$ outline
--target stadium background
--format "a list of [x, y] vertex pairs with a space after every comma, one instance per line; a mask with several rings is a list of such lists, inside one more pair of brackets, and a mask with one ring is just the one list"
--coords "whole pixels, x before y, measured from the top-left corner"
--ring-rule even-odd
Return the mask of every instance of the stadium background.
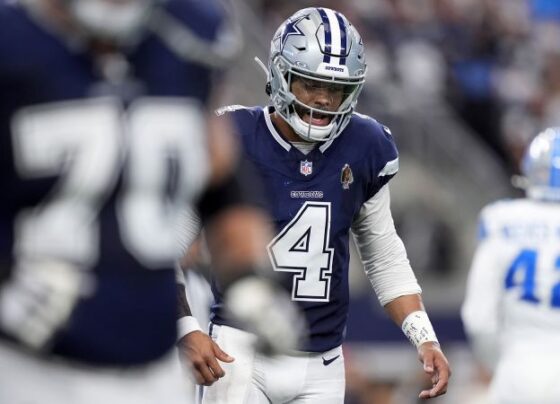
[[[511, 185], [510, 176], [517, 174], [520, 155], [524, 147], [539, 130], [556, 124], [560, 113], [560, 2], [556, 0], [347, 0], [343, 1], [241, 0], [235, 4], [244, 32], [245, 46], [228, 79], [226, 103], [252, 105], [268, 103], [264, 88], [264, 74], [253, 60], [254, 56], [266, 61], [270, 39], [278, 25], [296, 10], [308, 6], [324, 6], [340, 10], [355, 24], [364, 39], [369, 70], [366, 85], [358, 105], [358, 111], [372, 116], [391, 128], [401, 154], [401, 170], [392, 183], [392, 208], [397, 228], [407, 247], [411, 262], [424, 291], [424, 300], [454, 372], [447, 395], [432, 401], [436, 403], [471, 404], [485, 403], [486, 376], [476, 364], [468, 347], [459, 316], [471, 257], [476, 243], [477, 214], [485, 204], [497, 199], [522, 195]], [[345, 351], [348, 370], [348, 403], [413, 404], [424, 380], [413, 349], [399, 330], [385, 316], [355, 258], [351, 266], [352, 300]]]
[[[308, 6], [330, 7], [342, 12], [355, 24], [364, 39], [368, 69], [367, 82], [358, 104], [358, 111], [372, 116], [391, 128], [401, 153], [399, 174], [391, 183], [393, 213], [398, 230], [406, 245], [412, 265], [424, 291], [424, 300], [453, 369], [448, 395], [429, 401], [435, 404], [486, 404], [485, 389], [486, 376], [476, 364], [468, 347], [459, 316], [469, 266], [476, 242], [477, 215], [482, 206], [494, 200], [522, 195], [511, 185], [510, 176], [517, 174], [520, 155], [525, 146], [540, 129], [559, 124], [560, 110], [560, 0], [236, 0], [235, 11], [243, 29], [244, 48], [228, 75], [224, 92], [224, 104], [265, 105], [268, 100], [264, 90], [265, 75], [252, 59], [256, 56], [266, 62], [271, 37], [279, 24], [296, 10]], [[387, 319], [355, 258], [351, 266], [351, 307], [345, 351], [347, 369], [347, 404], [413, 404], [424, 379], [413, 348], [395, 325]]]

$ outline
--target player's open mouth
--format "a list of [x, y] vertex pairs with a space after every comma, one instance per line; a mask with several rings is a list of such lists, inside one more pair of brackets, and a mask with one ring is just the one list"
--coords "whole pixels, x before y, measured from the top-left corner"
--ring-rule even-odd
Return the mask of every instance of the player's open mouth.
[[313, 112], [312, 116], [309, 112], [302, 112], [304, 113], [299, 113], [300, 116], [303, 121], [310, 124], [318, 126], [326, 126], [331, 122], [332, 116], [332, 115], [317, 113], [319, 112]]
[[304, 120], [309, 123], [313, 125], [320, 126], [325, 126], [329, 124], [331, 120], [332, 116], [330, 115], [315, 113], [314, 112], [312, 117], [309, 113], [304, 115]]

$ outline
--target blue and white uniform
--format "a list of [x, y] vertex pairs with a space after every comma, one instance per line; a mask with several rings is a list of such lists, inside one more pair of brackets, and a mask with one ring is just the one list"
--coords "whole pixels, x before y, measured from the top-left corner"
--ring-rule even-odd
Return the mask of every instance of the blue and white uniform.
[[[271, 119], [272, 107], [260, 108], [229, 107], [223, 110], [235, 122], [247, 159], [251, 161], [262, 178], [268, 199], [267, 207], [273, 218], [277, 234], [267, 247], [271, 263], [287, 291], [303, 310], [309, 327], [309, 339], [297, 354], [271, 359], [237, 348], [244, 341], [250, 341], [251, 337], [230, 326], [223, 314], [219, 286], [213, 285], [217, 303], [212, 309], [213, 335], [224, 350], [238, 359], [232, 365], [226, 364], [226, 377], [208, 390], [205, 400], [212, 403], [265, 402], [265, 397], [273, 402], [297, 402], [308, 396], [322, 403], [341, 403], [344, 395], [344, 368], [341, 348], [347, 319], [349, 292], [348, 284], [349, 242], [351, 230], [355, 232], [365, 268], [383, 305], [401, 295], [419, 293], [420, 289], [412, 272], [402, 243], [396, 234], [390, 214], [387, 184], [398, 171], [398, 153], [389, 129], [369, 117], [354, 113], [342, 134], [332, 140], [318, 145], [306, 154], [284, 139], [274, 126]], [[241, 381], [244, 377], [252, 379], [252, 386], [246, 389]]]
[[557, 342], [560, 337], [560, 206], [557, 202], [541, 201], [527, 198], [500, 201], [487, 206], [481, 211], [479, 242], [470, 270], [462, 316], [466, 331], [469, 336], [477, 358], [494, 371], [491, 387], [492, 402], [508, 404], [521, 403], [537, 403], [550, 404], [558, 402], [560, 391], [557, 377], [560, 372], [560, 350]]
[[[158, 35], [148, 32], [135, 44], [118, 55], [113, 64], [115, 75], [100, 73], [105, 67], [84, 44], [60, 34], [47, 20], [40, 19], [19, 3], [2, 3], [0, 8], [0, 188], [3, 193], [0, 203], [0, 332], [5, 344], [18, 345], [64, 360], [91, 366], [114, 367], [146, 366], [168, 356], [176, 341], [176, 289], [173, 263], [180, 251], [174, 228], [180, 226], [179, 213], [204, 187], [208, 172], [204, 112], [212, 87], [212, 69], [177, 56]], [[222, 11], [211, 2], [187, 1], [168, 1], [165, 11], [198, 38], [210, 44], [217, 38], [223, 19]], [[118, 77], [126, 65], [129, 72]], [[0, 398], [7, 390], [0, 386]], [[71, 393], [66, 401], [74, 403]]]

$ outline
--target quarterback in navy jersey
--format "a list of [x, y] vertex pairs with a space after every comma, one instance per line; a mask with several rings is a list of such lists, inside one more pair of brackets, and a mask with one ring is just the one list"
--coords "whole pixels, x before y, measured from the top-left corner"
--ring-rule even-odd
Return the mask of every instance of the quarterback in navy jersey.
[[[269, 254], [275, 270], [279, 272], [294, 301], [298, 301], [304, 307], [310, 329], [310, 337], [303, 350], [315, 352], [323, 352], [342, 344], [348, 303], [348, 270], [340, 270], [348, 267], [350, 229], [364, 203], [376, 195], [385, 184], [396, 174], [398, 167], [398, 157], [396, 148], [388, 129], [369, 117], [354, 114], [340, 137], [329, 143], [325, 143], [306, 153], [283, 138], [273, 121], [274, 107], [237, 108], [227, 114], [236, 124], [247, 158], [254, 163], [263, 179], [268, 197], [267, 206], [273, 218], [277, 236], [269, 246]], [[224, 321], [220, 305], [214, 308], [214, 321], [219, 324]], [[308, 256], [314, 257], [307, 267]]]
[[225, 14], [215, 1], [169, 0], [23, 0], [0, 4], [0, 187], [4, 194], [0, 202], [0, 373], [12, 378], [0, 377], [0, 402], [53, 403], [120, 403], [185, 402], [183, 381], [173, 349], [177, 340], [177, 292], [174, 262], [181, 252], [178, 231], [184, 224], [182, 211], [207, 188], [206, 196], [201, 198], [201, 210], [210, 227], [220, 231], [222, 260], [232, 268], [223, 281], [229, 283], [257, 261], [261, 252], [246, 246], [246, 239], [235, 232], [257, 232], [267, 227], [263, 212], [247, 206], [239, 191], [235, 157], [222, 150], [215, 154], [217, 144], [227, 142], [226, 129], [208, 118], [215, 71], [232, 47], [231, 41], [224, 45]]
[[299, 352], [267, 359], [245, 347], [254, 338], [224, 317], [219, 281], [213, 285], [216, 302], [212, 309], [212, 335], [219, 345], [235, 357], [236, 361], [227, 365], [225, 378], [206, 390], [203, 399], [204, 403], [343, 403], [345, 386], [342, 344], [348, 309], [349, 236], [354, 233], [365, 269], [379, 299], [389, 315], [417, 348], [426, 373], [431, 377], [434, 386], [420, 393], [420, 398], [430, 398], [446, 393], [450, 370], [422, 304], [419, 286], [409, 264], [403, 244], [396, 233], [390, 211], [388, 183], [398, 170], [398, 153], [390, 130], [372, 118], [353, 112], [365, 79], [366, 65], [362, 41], [357, 31], [341, 13], [325, 8], [307, 8], [297, 12], [281, 25], [272, 40], [267, 72], [267, 91], [271, 99], [270, 106], [249, 108], [232, 106], [219, 109], [217, 114], [234, 120], [247, 159], [254, 164], [263, 181], [268, 199], [266, 205], [274, 220], [276, 235], [266, 247], [272, 266], [291, 296], [304, 312], [309, 328], [309, 338]]

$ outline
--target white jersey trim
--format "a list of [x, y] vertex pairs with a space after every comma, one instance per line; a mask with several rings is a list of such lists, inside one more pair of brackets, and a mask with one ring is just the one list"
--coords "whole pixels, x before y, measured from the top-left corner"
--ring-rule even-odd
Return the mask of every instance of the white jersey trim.
[[319, 147], [319, 150], [323, 153], [327, 150], [338, 137], [339, 136], [332, 138], [323, 144]]
[[399, 169], [399, 161], [398, 156], [397, 158], [386, 163], [386, 164], [383, 169], [382, 169], [378, 175], [378, 177], [389, 175], [393, 175], [397, 173]]
[[270, 106], [264, 108], [264, 115], [266, 124], [270, 132], [273, 137], [277, 142], [282, 147], [287, 151], [290, 151], [291, 147], [291, 144], [283, 139], [274, 126], [271, 119], [270, 109], [271, 107]]

